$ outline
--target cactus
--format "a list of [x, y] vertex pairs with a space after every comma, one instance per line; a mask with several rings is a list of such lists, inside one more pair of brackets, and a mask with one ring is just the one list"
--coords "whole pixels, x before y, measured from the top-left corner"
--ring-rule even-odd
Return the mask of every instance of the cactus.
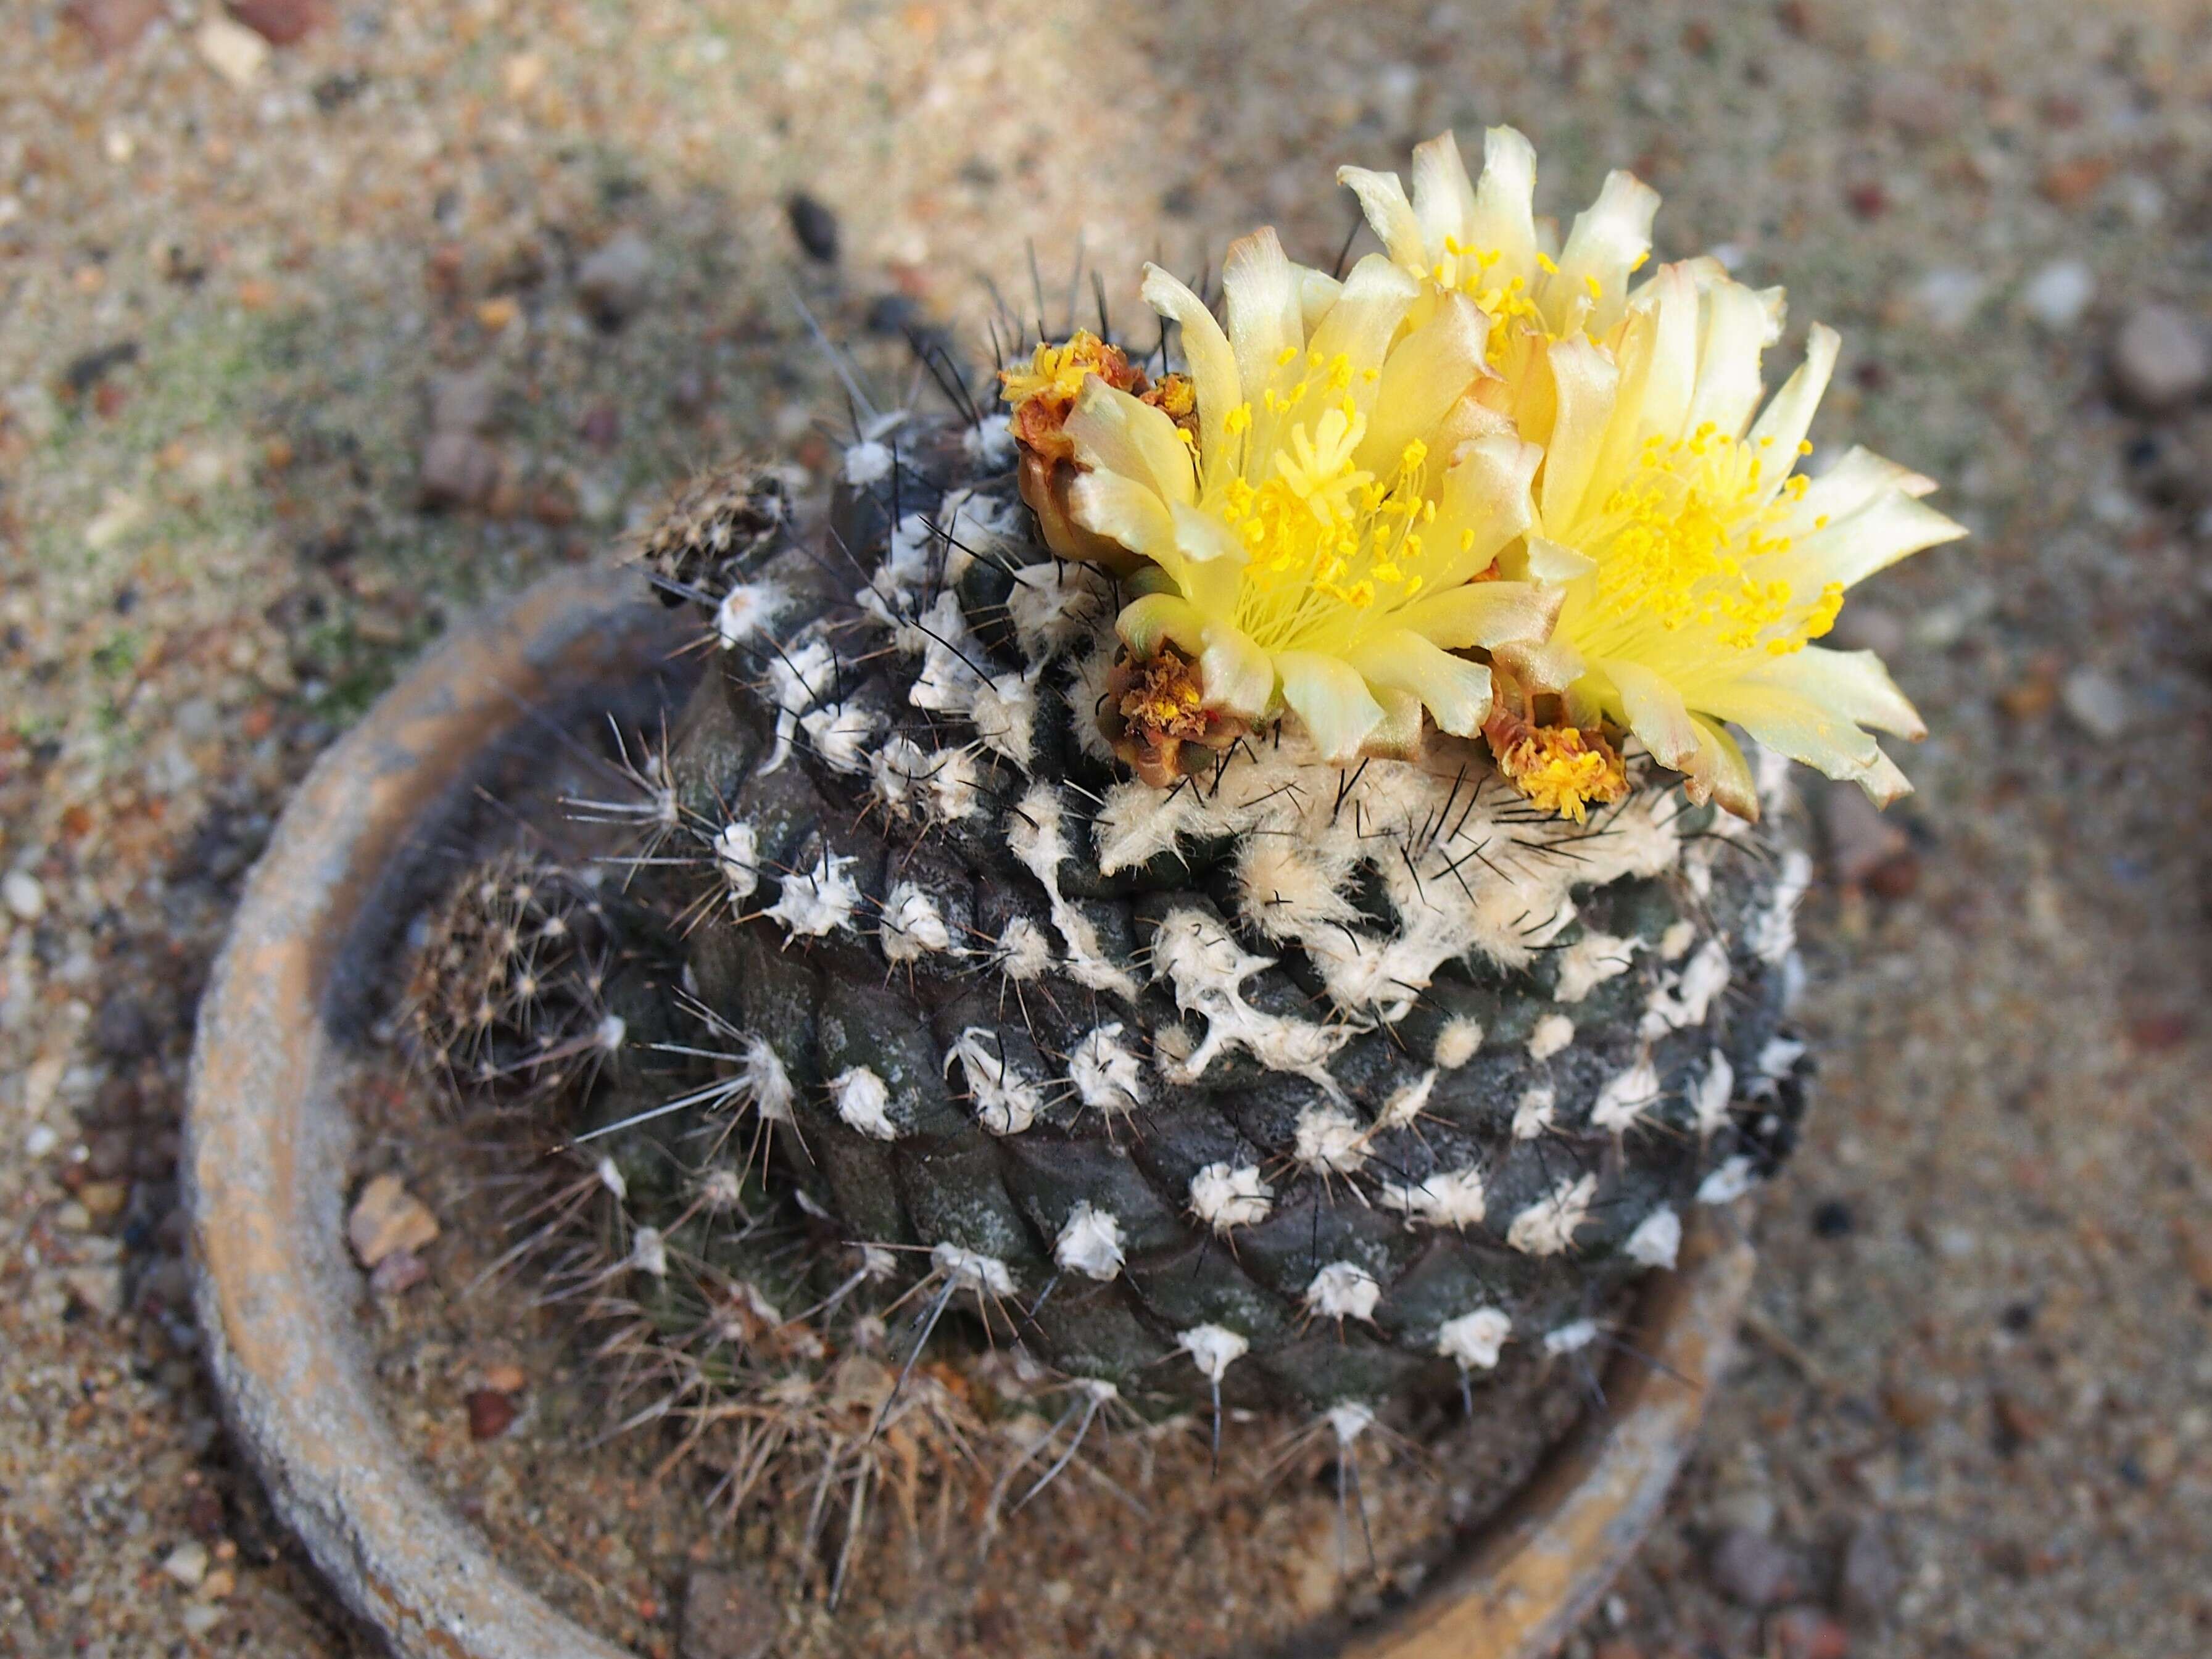
[[[1237, 245], [1223, 276], [1229, 326], [1182, 283], [1152, 270], [1145, 295], [1181, 331], [1182, 367], [1133, 362], [1101, 325], [1002, 366], [1005, 416], [956, 386], [958, 416], [872, 417], [853, 439], [827, 507], [800, 510], [772, 472], [727, 467], [680, 491], [640, 546], [658, 591], [698, 611], [711, 664], [628, 809], [653, 838], [632, 888], [666, 931], [637, 958], [681, 961], [627, 991], [659, 1011], [610, 1086], [573, 1094], [561, 1127], [616, 1203], [613, 1240], [570, 1279], [641, 1316], [621, 1347], [691, 1401], [760, 1420], [755, 1469], [774, 1440], [838, 1449], [903, 1415], [961, 1436], [960, 1404], [916, 1362], [943, 1332], [982, 1339], [1022, 1384], [1066, 1390], [1060, 1426], [1200, 1406], [1309, 1413], [1348, 1443], [1382, 1413], [1455, 1393], [1478, 1418], [1502, 1365], [1579, 1366], [1638, 1275], [1670, 1269], [1690, 1218], [1771, 1173], [1794, 1139], [1808, 1060], [1785, 1024], [1808, 859], [1792, 841], [1787, 757], [1891, 796], [1905, 783], [1863, 727], [1917, 734], [1918, 720], [1871, 657], [1815, 647], [1850, 581], [1956, 530], [1917, 503], [1930, 485], [1858, 451], [1814, 484], [1790, 474], [1834, 350], [1827, 333], [1754, 423], [1759, 352], [1779, 329], [1779, 304], [1695, 260], [1627, 287], [1648, 246], [1649, 191], [1619, 174], [1554, 256], [1530, 240], [1526, 141], [1499, 129], [1478, 189], [1447, 137], [1424, 148], [1411, 202], [1392, 177], [1346, 171], [1385, 247], [1340, 278], [1291, 266], [1267, 232]], [[582, 1013], [527, 1039], [442, 1013], [434, 1051], [501, 1074], [577, 1043]]]

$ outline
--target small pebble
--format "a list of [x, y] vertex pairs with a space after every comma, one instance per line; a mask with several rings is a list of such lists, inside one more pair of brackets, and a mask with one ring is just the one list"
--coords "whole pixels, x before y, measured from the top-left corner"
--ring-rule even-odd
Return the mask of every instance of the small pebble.
[[693, 1571], [685, 1588], [680, 1651], [684, 1659], [761, 1659], [773, 1647], [781, 1620], [781, 1610], [765, 1576], [756, 1570], [731, 1571], [704, 1568]]
[[1785, 1610], [1774, 1622], [1775, 1645], [1783, 1659], [1847, 1659], [1850, 1650], [1850, 1636], [1845, 1628], [1816, 1607], [1797, 1607]]
[[227, 8], [234, 18], [275, 46], [295, 45], [325, 20], [324, 0], [227, 0]]
[[9, 872], [0, 882], [0, 896], [15, 918], [25, 922], [37, 922], [45, 914], [46, 900], [43, 887], [36, 877], [26, 871], [15, 870]]
[[2096, 280], [2090, 268], [2080, 259], [2059, 259], [2045, 265], [2031, 277], [2022, 291], [2022, 301], [2031, 315], [2045, 327], [2056, 332], [2071, 329], [2081, 318], [2096, 295]]
[[472, 1389], [465, 1398], [471, 1437], [478, 1442], [488, 1441], [503, 1435], [519, 1413], [513, 1396], [491, 1388]]
[[252, 30], [219, 12], [206, 16], [193, 36], [194, 45], [203, 60], [234, 89], [242, 93], [252, 86], [265, 66], [271, 50], [268, 42]]
[[378, 1262], [368, 1277], [372, 1293], [382, 1297], [398, 1296], [423, 1282], [429, 1276], [429, 1268], [423, 1258], [413, 1249], [397, 1249]]
[[1986, 279], [1978, 272], [1958, 267], [1937, 267], [1924, 273], [1913, 287], [1912, 295], [1930, 328], [1941, 334], [1954, 334], [1964, 330], [1979, 309], [1989, 287]]
[[2092, 665], [2078, 665], [2067, 674], [2060, 688], [2060, 703], [2071, 719], [2088, 734], [2107, 742], [2117, 738], [2127, 730], [2131, 715], [2126, 690], [2110, 676]]
[[423, 447], [417, 486], [425, 507], [479, 508], [488, 504], [497, 492], [503, 471], [500, 452], [472, 433], [462, 431], [435, 431]]
[[2212, 346], [2197, 320], [2171, 305], [2150, 303], [2136, 306], [2124, 319], [2113, 340], [2111, 367], [2118, 388], [2131, 402], [2152, 412], [2174, 408], [2201, 394], [2212, 382]]
[[106, 58], [131, 47], [162, 9], [160, 0], [69, 0], [63, 15], [87, 35], [97, 56]]
[[576, 269], [575, 283], [578, 297], [594, 321], [605, 329], [617, 328], [642, 309], [649, 296], [655, 267], [653, 252], [643, 238], [635, 231], [623, 229], [584, 258]]
[[514, 1395], [523, 1392], [527, 1385], [527, 1376], [520, 1366], [510, 1364], [495, 1364], [485, 1368], [483, 1376], [483, 1387], [500, 1393]]
[[161, 1571], [169, 1577], [188, 1589], [198, 1588], [208, 1573], [210, 1558], [208, 1546], [194, 1538], [178, 1545], [161, 1563]]
[[838, 220], [834, 211], [808, 193], [802, 191], [793, 193], [786, 201], [787, 216], [793, 234], [808, 257], [824, 264], [836, 262], [839, 253], [840, 230]]
[[1877, 1625], [1891, 1616], [1903, 1588], [1902, 1576], [1887, 1541], [1885, 1527], [1878, 1516], [1863, 1517], [1853, 1528], [1844, 1548], [1835, 1585], [1838, 1609], [1850, 1618], [1869, 1625]]
[[364, 1187], [348, 1219], [348, 1238], [362, 1267], [373, 1268], [398, 1250], [419, 1251], [439, 1236], [439, 1223], [426, 1207], [407, 1190], [398, 1176], [388, 1173], [374, 1177]]
[[1809, 1578], [1804, 1560], [1797, 1552], [1759, 1532], [1741, 1526], [1725, 1534], [1713, 1551], [1709, 1565], [1715, 1585], [1731, 1600], [1748, 1608], [1761, 1609], [1778, 1606], [1796, 1597]]
[[207, 1637], [223, 1619], [223, 1610], [219, 1606], [203, 1601], [195, 1603], [186, 1607], [180, 1615], [179, 1622], [188, 1636], [197, 1638]]
[[479, 434], [490, 426], [496, 405], [496, 387], [489, 372], [480, 368], [437, 375], [431, 383], [430, 416], [433, 431]]

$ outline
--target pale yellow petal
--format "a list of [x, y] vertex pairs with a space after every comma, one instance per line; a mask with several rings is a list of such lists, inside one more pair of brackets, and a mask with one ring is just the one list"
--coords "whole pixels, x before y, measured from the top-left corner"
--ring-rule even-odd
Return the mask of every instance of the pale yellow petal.
[[1304, 316], [1298, 282], [1273, 228], [1264, 228], [1232, 243], [1226, 254], [1223, 276], [1227, 335], [1237, 362], [1240, 380], [1249, 398], [1265, 386], [1285, 353], [1302, 350], [1304, 345]]
[[1323, 759], [1344, 764], [1355, 757], [1365, 739], [1382, 720], [1384, 712], [1358, 672], [1340, 659], [1307, 652], [1280, 652], [1273, 659], [1285, 702], [1297, 716]]
[[1879, 495], [1856, 513], [1798, 536], [1776, 567], [1778, 574], [1810, 592], [1832, 581], [1846, 588], [1916, 552], [1964, 537], [1967, 530], [1923, 502], [1899, 492]]
[[1619, 370], [1604, 350], [1583, 337], [1553, 343], [1547, 354], [1554, 389], [1556, 410], [1537, 495], [1541, 520], [1549, 528], [1574, 523], [1590, 485], [1603, 431], [1613, 410]]
[[1427, 263], [1419, 221], [1397, 174], [1346, 166], [1337, 169], [1337, 180], [1354, 191], [1370, 229], [1382, 244], [1393, 261], [1409, 269], [1422, 269]]
[[1880, 751], [1875, 738], [1846, 717], [1791, 690], [1739, 681], [1699, 690], [1700, 711], [1738, 725], [1761, 744], [1835, 778], [1851, 778], [1868, 768]]
[[1267, 654], [1245, 634], [1225, 623], [1215, 623], [1206, 625], [1200, 664], [1208, 706], [1253, 720], [1266, 714], [1274, 697], [1275, 670]]
[[1493, 648], [1517, 641], [1540, 642], [1550, 636], [1565, 596], [1557, 586], [1514, 581], [1489, 581], [1467, 584], [1414, 600], [1396, 620], [1443, 649]]
[[1123, 607], [1117, 618], [1115, 629], [1137, 659], [1147, 659], [1158, 654], [1164, 641], [1170, 641], [1187, 653], [1195, 656], [1203, 649], [1205, 625], [1198, 612], [1179, 595], [1159, 593], [1141, 598]]
[[1122, 474], [1148, 485], [1170, 503], [1193, 500], [1195, 488], [1194, 460], [1190, 449], [1180, 438], [1173, 420], [1162, 410], [1112, 386], [1097, 374], [1085, 378], [1065, 427], [1081, 465]]
[[1502, 256], [1495, 268], [1502, 276], [1525, 275], [1534, 269], [1537, 242], [1533, 215], [1535, 165], [1534, 149], [1522, 134], [1510, 126], [1497, 126], [1486, 131], [1484, 167], [1475, 187], [1475, 198], [1470, 226], [1472, 247]]
[[1182, 353], [1193, 384], [1200, 422], [1202, 455], [1221, 454], [1224, 444], [1224, 422], [1245, 397], [1228, 337], [1204, 301], [1185, 284], [1159, 265], [1146, 264], [1141, 295], [1157, 313], [1181, 325]]
[[1512, 541], [1524, 534], [1534, 520], [1530, 487], [1543, 452], [1511, 434], [1501, 433], [1473, 439], [1461, 447], [1443, 480], [1436, 521], [1426, 532], [1429, 544], [1441, 555], [1437, 569], [1427, 572], [1430, 587], [1453, 586], [1485, 570]]
[[1879, 656], [1872, 651], [1844, 652], [1819, 647], [1809, 647], [1785, 656], [1766, 659], [1749, 670], [1743, 678], [1753, 684], [1768, 686], [1799, 696], [1859, 725], [1916, 740], [1926, 736], [1926, 728], [1916, 709], [1897, 685]]
[[[1355, 367], [1381, 365], [1392, 338], [1419, 291], [1413, 278], [1380, 254], [1364, 257], [1348, 276], [1339, 300], [1315, 330], [1310, 350], [1327, 365], [1340, 356]], [[1355, 375], [1351, 392], [1356, 407], [1372, 416], [1382, 387], [1381, 382]], [[1310, 376], [1317, 388], [1326, 386], [1325, 371]]]
[[1662, 764], [1680, 770], [1689, 770], [1702, 746], [1700, 735], [1680, 693], [1662, 676], [1644, 665], [1622, 658], [1593, 659], [1590, 666], [1610, 681], [1619, 702], [1620, 718]]
[[1389, 688], [1376, 688], [1375, 692], [1383, 716], [1362, 743], [1361, 754], [1406, 760], [1418, 759], [1421, 751], [1423, 704], [1419, 696]]
[[1416, 632], [1401, 629], [1364, 644], [1350, 653], [1349, 660], [1373, 687], [1389, 688], [1413, 694], [1429, 709], [1440, 730], [1457, 736], [1472, 736], [1479, 731], [1491, 708], [1492, 677], [1488, 667], [1445, 652]]
[[1735, 816], [1756, 823], [1761, 814], [1754, 776], [1735, 739], [1718, 723], [1702, 717], [1694, 717], [1703, 742], [1689, 793], [1692, 799], [1701, 803], [1709, 799]]
[[1808, 337], [1804, 361], [1762, 410], [1747, 438], [1763, 465], [1770, 491], [1778, 490], [1792, 468], [1834, 369], [1840, 345], [1839, 335], [1824, 325], [1814, 325]]
[[1759, 358], [1765, 341], [1766, 314], [1759, 295], [1740, 283], [1727, 280], [1705, 288], [1704, 316], [1696, 386], [1684, 425], [1692, 433], [1708, 423], [1723, 436], [1735, 437], [1742, 434], [1760, 394]]
[[1173, 523], [1168, 506], [1155, 492], [1135, 480], [1110, 471], [1079, 472], [1069, 491], [1071, 514], [1082, 527], [1115, 542], [1132, 552], [1171, 568], [1176, 562]]
[[1385, 476], [1396, 467], [1408, 444], [1418, 439], [1426, 443], [1434, 436], [1445, 415], [1483, 368], [1485, 347], [1490, 325], [1488, 316], [1463, 293], [1443, 295], [1426, 320], [1407, 333], [1391, 350], [1382, 368], [1366, 438], [1358, 459], [1360, 465]]
[[1560, 254], [1556, 272], [1547, 275], [1541, 303], [1547, 317], [1568, 316], [1570, 306], [1588, 311], [1587, 328], [1601, 336], [1618, 320], [1626, 306], [1629, 273], [1650, 252], [1651, 226], [1661, 200], [1656, 191], [1626, 171], [1608, 173], [1596, 201], [1577, 217]]
[[1475, 217], [1475, 189], [1462, 160], [1455, 135], [1449, 130], [1413, 149], [1412, 165], [1412, 206], [1429, 254], [1432, 258], [1443, 252], [1447, 237], [1466, 245]]

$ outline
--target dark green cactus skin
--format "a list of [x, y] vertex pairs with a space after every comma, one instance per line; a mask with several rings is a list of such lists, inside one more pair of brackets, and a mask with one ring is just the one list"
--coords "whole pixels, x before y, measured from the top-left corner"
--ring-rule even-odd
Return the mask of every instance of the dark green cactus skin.
[[[1480, 1306], [1504, 1311], [1524, 1355], [1550, 1332], [1602, 1313], [1640, 1266], [1622, 1247], [1659, 1206], [1690, 1218], [1702, 1182], [1724, 1166], [1763, 1176], [1787, 1150], [1802, 1102], [1799, 1067], [1775, 1062], [1784, 975], [1743, 942], [1751, 918], [1775, 901], [1776, 831], [1726, 839], [1699, 896], [1679, 871], [1582, 891], [1561, 949], [1592, 928], [1644, 942], [1631, 967], [1571, 1007], [1577, 1040], [1539, 1060], [1527, 1042], [1554, 1001], [1559, 948], [1521, 970], [1451, 961], [1402, 1019], [1352, 1037], [1328, 1068], [1359, 1121], [1425, 1073], [1445, 1021], [1469, 1016], [1485, 1032], [1474, 1057], [1439, 1074], [1421, 1117], [1376, 1135], [1364, 1168], [1322, 1176], [1291, 1156], [1299, 1112], [1328, 1099], [1319, 1084], [1231, 1051], [1181, 1086], [1158, 1074], [1150, 1039], [1180, 1019], [1170, 987], [1146, 981], [1151, 932], [1171, 908], [1195, 907], [1222, 919], [1252, 953], [1278, 959], [1244, 984], [1253, 1006], [1308, 1020], [1327, 1013], [1322, 977], [1304, 955], [1239, 928], [1228, 844], [1196, 845], [1109, 878], [1098, 872], [1082, 809], [1125, 775], [1076, 740], [1092, 708], [1064, 658], [1043, 673], [1029, 772], [979, 751], [981, 811], [954, 823], [903, 821], [871, 799], [869, 774], [836, 771], [803, 736], [771, 771], [778, 711], [769, 683], [811, 630], [836, 652], [836, 700], [878, 716], [874, 745], [904, 734], [927, 750], [972, 747], [975, 728], [908, 705], [915, 666], [854, 604], [902, 515], [939, 513], [945, 490], [964, 485], [1012, 503], [1012, 477], [957, 424], [904, 430], [890, 476], [837, 492], [825, 515], [711, 545], [715, 505], [695, 489], [647, 544], [651, 563], [708, 612], [733, 584], [771, 584], [787, 600], [764, 634], [719, 650], [672, 735], [668, 762], [693, 860], [659, 876], [665, 912], [683, 915], [686, 992], [731, 1028], [766, 1039], [795, 1090], [793, 1116], [746, 1185], [751, 1202], [805, 1195], [807, 1246], [766, 1256], [690, 1219], [686, 1249], [757, 1282], [787, 1308], [811, 1301], [849, 1272], [854, 1243], [894, 1246], [901, 1273], [876, 1305], [932, 1271], [931, 1247], [948, 1243], [1004, 1264], [1013, 1294], [957, 1299], [1066, 1375], [1112, 1382], [1126, 1395], [1205, 1398], [1208, 1384], [1178, 1340], [1193, 1326], [1223, 1326], [1251, 1345], [1221, 1379], [1227, 1401], [1259, 1406], [1376, 1402], [1459, 1385], [1460, 1367], [1438, 1352], [1439, 1326]], [[1018, 915], [1059, 945], [1042, 886], [1009, 848], [1012, 811], [1035, 780], [1054, 782], [1069, 808], [1061, 887], [1144, 988], [1134, 1000], [1076, 984], [1059, 952], [1042, 978], [1011, 981], [992, 951]], [[1065, 1079], [1066, 1057], [1094, 1028], [1116, 1021], [1145, 1061], [1149, 1099], [1131, 1114], [1103, 1113], [1061, 1091], [1021, 1133], [988, 1133], [948, 1051], [977, 1027], [1027, 1076]], [[1682, 921], [1729, 942], [1730, 981], [1703, 1024], [1640, 1038], [1638, 1023], [1667, 965], [1655, 947]], [[679, 1115], [609, 1141], [625, 1167], [634, 1219], [665, 1227], [689, 1200], [683, 1170], [711, 1143]], [[1005, 606], [1012, 584], [1000, 564], [1048, 558], [1021, 539], [971, 563], [955, 589], [990, 675], [1024, 666]], [[851, 925], [805, 938], [760, 914], [829, 849], [861, 893]], [[1267, 1218], [1219, 1237], [1191, 1212], [1192, 1178], [1212, 1164], [1259, 1166], [1274, 1193]], [[1482, 1170], [1487, 1213], [1463, 1231], [1413, 1221], [1384, 1201], [1388, 1190], [1472, 1165]], [[878, 936], [882, 906], [896, 882], [914, 882], [936, 902], [956, 946], [893, 966]], [[1506, 1242], [1515, 1216], [1584, 1174], [1596, 1192], [1565, 1253], [1537, 1255]], [[1055, 1266], [1054, 1243], [1079, 1202], [1111, 1213], [1120, 1225], [1123, 1269], [1104, 1282]], [[1587, 1125], [1597, 1091], [1648, 1052], [1665, 1095], [1626, 1134]], [[830, 1080], [861, 1066], [884, 1080], [894, 1139], [859, 1133], [831, 1106]], [[1341, 1261], [1364, 1267], [1381, 1289], [1370, 1318], [1329, 1318], [1307, 1298], [1318, 1269]], [[757, 832], [759, 890], [733, 902], [708, 848], [717, 827], [737, 819]], [[1737, 1097], [1723, 1121], [1698, 1125], [1688, 1097], [1716, 1047], [1732, 1062]], [[1514, 1133], [1516, 1101], [1539, 1082], [1557, 1091], [1554, 1127], [1525, 1139]], [[637, 1105], [602, 1097], [590, 1110], [605, 1122]], [[1680, 827], [1694, 836], [1712, 812], [1686, 807]], [[670, 1304], [672, 1329], [694, 1311]]]

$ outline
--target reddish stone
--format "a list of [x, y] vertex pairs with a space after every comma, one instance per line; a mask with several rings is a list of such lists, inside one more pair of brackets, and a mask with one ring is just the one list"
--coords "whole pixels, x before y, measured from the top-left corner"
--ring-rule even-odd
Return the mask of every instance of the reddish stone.
[[326, 13], [322, 0], [228, 0], [228, 9], [234, 19], [276, 46], [293, 45], [325, 21]]
[[515, 1419], [517, 1410], [513, 1396], [490, 1389], [478, 1389], [468, 1394], [465, 1400], [471, 1437], [479, 1442], [496, 1438], [504, 1433]]

